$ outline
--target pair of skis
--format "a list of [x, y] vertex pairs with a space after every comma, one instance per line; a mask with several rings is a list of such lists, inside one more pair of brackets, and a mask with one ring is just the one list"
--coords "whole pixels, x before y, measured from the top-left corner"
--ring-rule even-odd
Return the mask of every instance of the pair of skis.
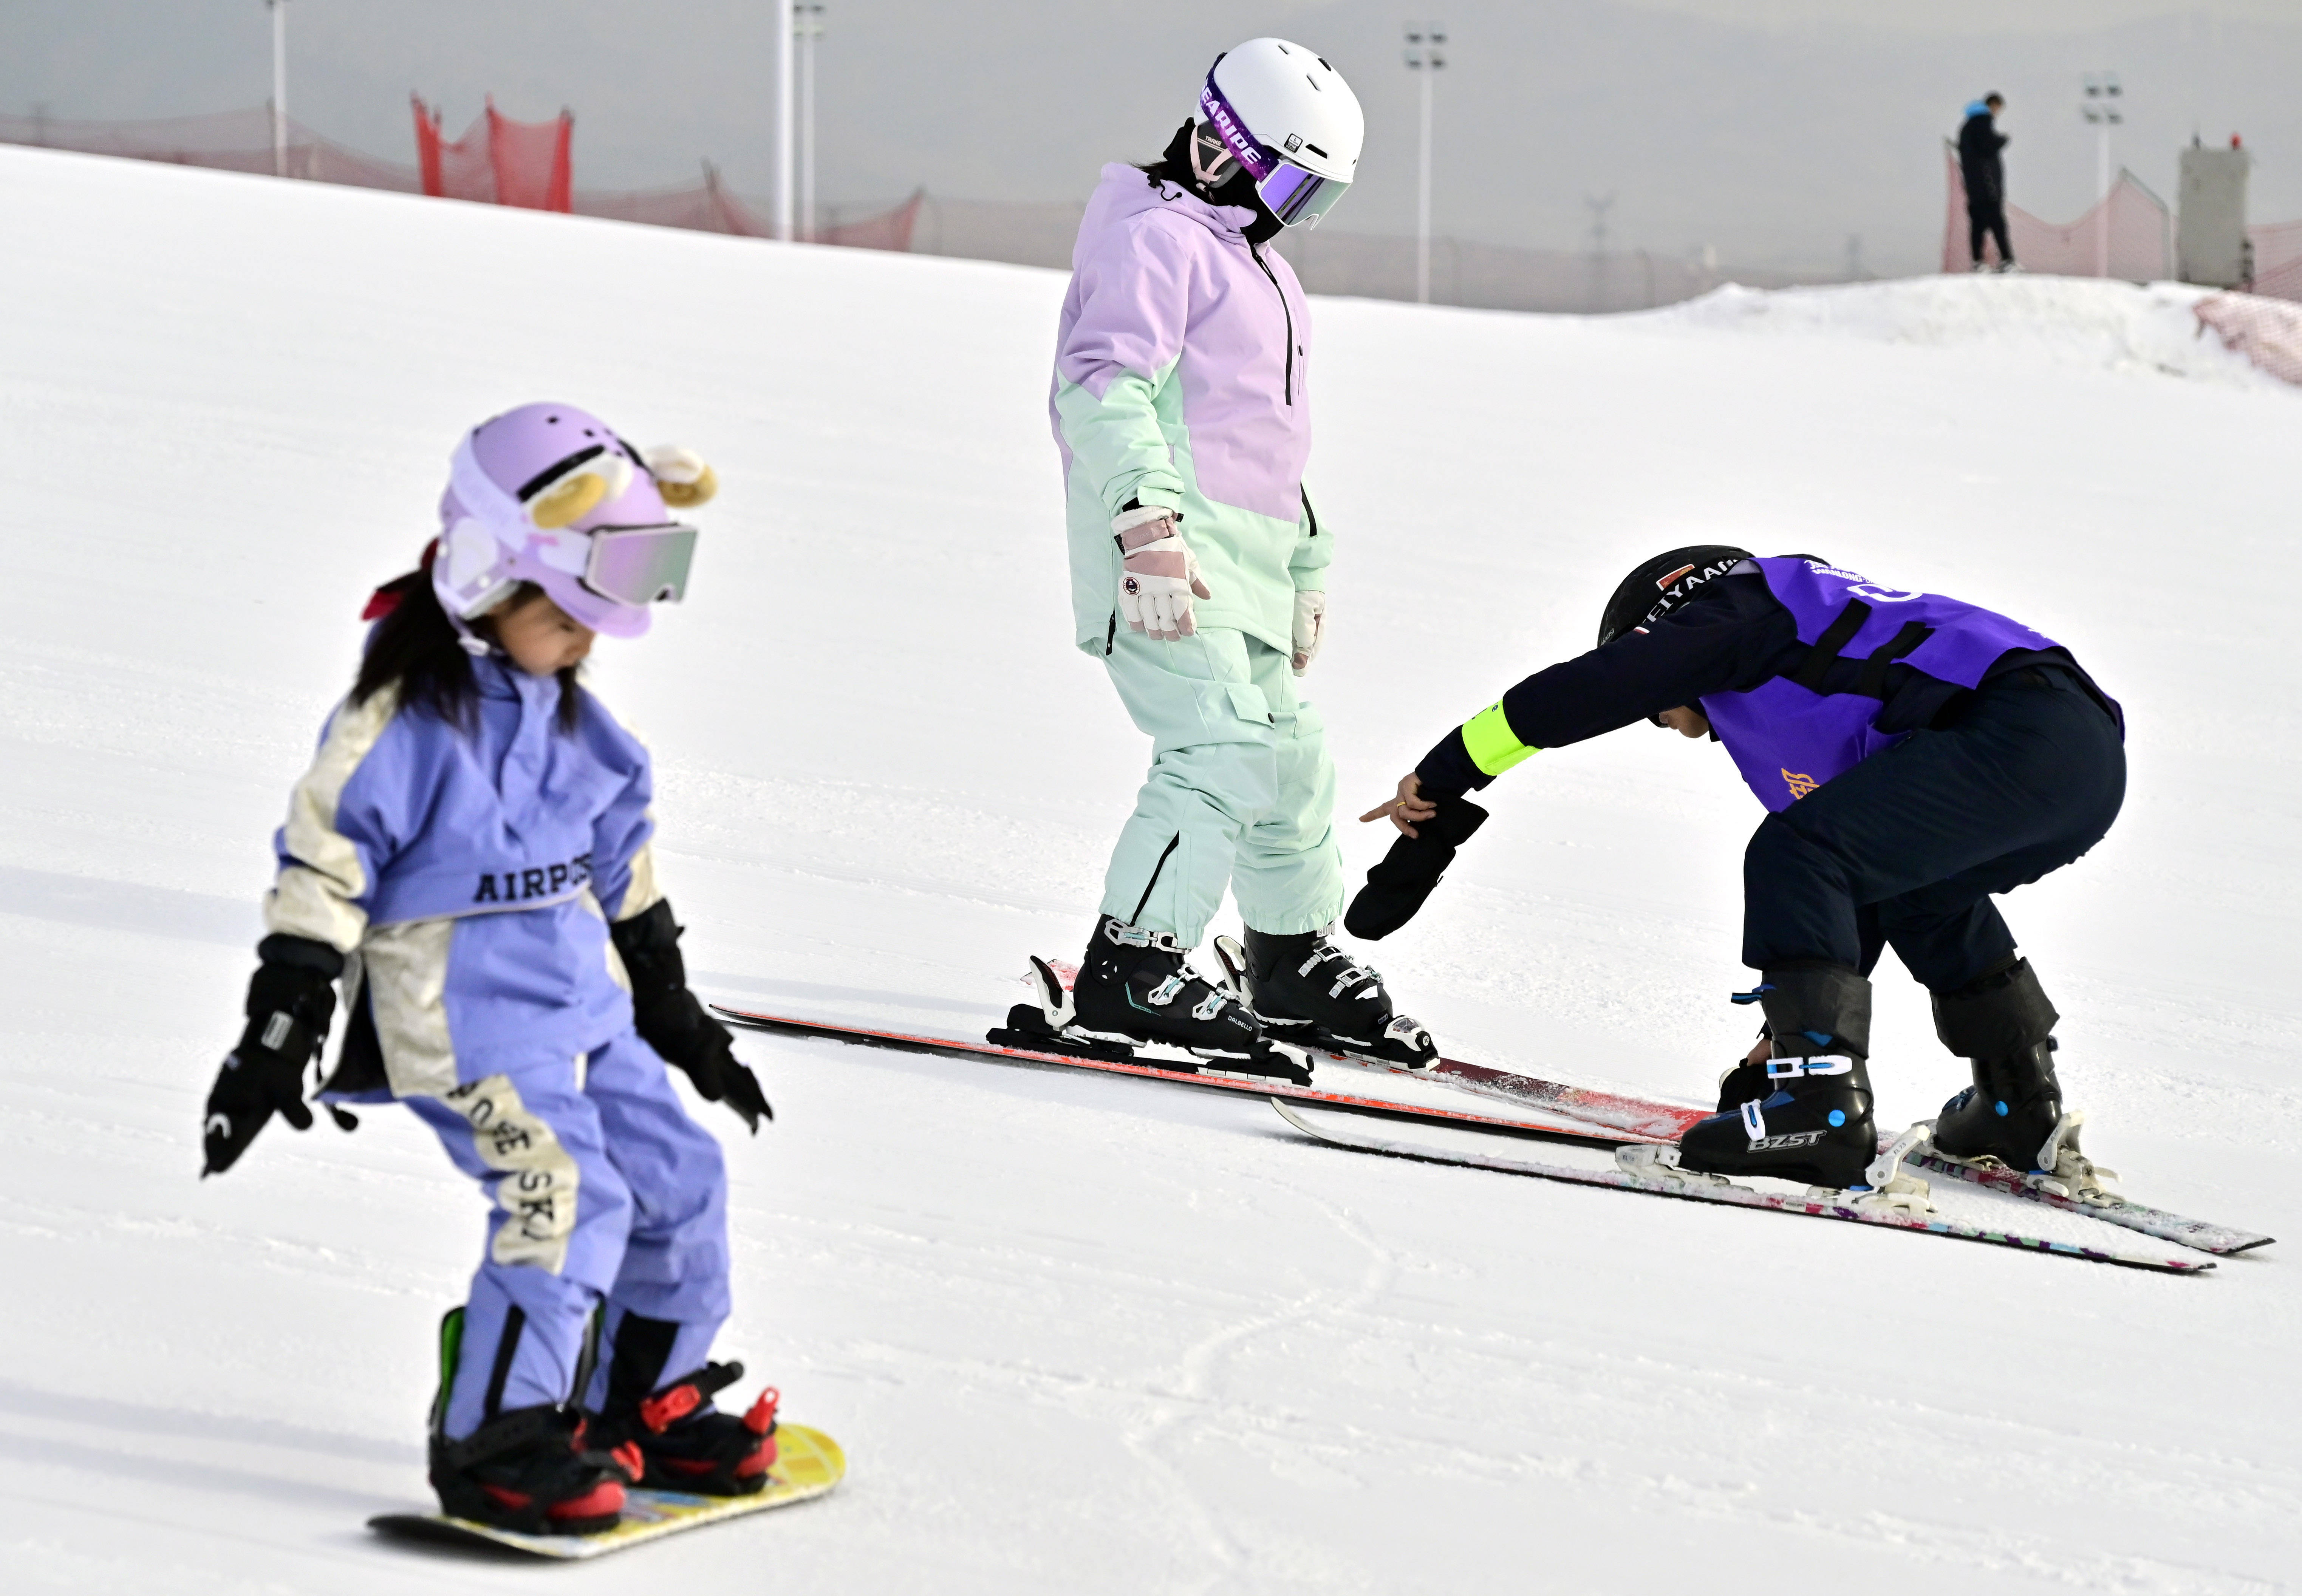
[[2213, 1259], [2268, 1244], [2270, 1236], [2174, 1214], [2097, 1190], [2066, 1196], [2009, 1169], [1972, 1165], [1946, 1157], [1905, 1137], [1901, 1163], [2180, 1246], [2183, 1253], [2102, 1247], [1951, 1220], [1887, 1195], [1813, 1191], [1797, 1197], [1683, 1175], [1653, 1165], [1600, 1170], [1416, 1142], [1396, 1130], [1385, 1135], [1368, 1128], [1368, 1116], [1618, 1147], [1670, 1143], [1710, 1110], [1541, 1079], [1443, 1058], [1429, 1071], [1401, 1071], [1328, 1053], [1313, 1054], [1309, 1082], [1228, 1069], [1223, 1062], [1104, 1042], [1079, 1043], [1051, 1034], [1026, 1047], [1015, 1021], [982, 1042], [713, 1005], [726, 1019], [750, 1029], [916, 1052], [1136, 1076], [1267, 1096], [1292, 1128], [1324, 1144], [1362, 1152], [1729, 1205], [1805, 1214], [2180, 1273], [2197, 1273], [2214, 1267]]

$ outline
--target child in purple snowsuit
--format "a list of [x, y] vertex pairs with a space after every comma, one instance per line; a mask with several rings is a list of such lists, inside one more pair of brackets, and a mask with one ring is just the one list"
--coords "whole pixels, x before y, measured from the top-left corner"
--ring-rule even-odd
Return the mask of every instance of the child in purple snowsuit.
[[274, 844], [280, 863], [241, 1037], [207, 1102], [206, 1173], [229, 1170], [274, 1111], [305, 1130], [304, 1073], [325, 1043], [340, 980], [349, 1021], [325, 1099], [407, 1104], [490, 1197], [486, 1247], [466, 1304], [448, 1315], [431, 1448], [431, 1478], [449, 1514], [516, 1529], [584, 1533], [618, 1523], [627, 1483], [727, 1495], [758, 1491], [774, 1457], [772, 1397], [742, 1418], [713, 1410], [710, 1397], [742, 1373], [707, 1357], [729, 1307], [725, 1169], [719, 1143], [688, 1117], [667, 1078], [667, 1060], [756, 1129], [769, 1105], [721, 1027], [688, 991], [670, 909], [654, 878], [650, 757], [576, 678], [595, 634], [641, 635], [653, 600], [680, 597], [696, 535], [668, 508], [702, 503], [717, 485], [703, 462], [680, 449], [640, 455], [595, 416], [565, 405], [525, 406], [474, 428], [456, 450], [438, 539], [418, 570], [380, 589], [368, 616], [379, 617], [351, 694], [333, 711]]

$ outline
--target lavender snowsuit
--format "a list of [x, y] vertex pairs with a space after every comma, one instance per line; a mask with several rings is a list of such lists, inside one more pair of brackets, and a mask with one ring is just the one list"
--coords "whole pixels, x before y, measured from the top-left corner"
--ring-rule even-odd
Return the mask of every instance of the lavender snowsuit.
[[270, 930], [323, 942], [344, 953], [347, 1030], [372, 1022], [391, 1096], [410, 1105], [490, 1197], [484, 1258], [474, 1280], [446, 1432], [461, 1437], [496, 1412], [570, 1399], [590, 1313], [604, 1300], [611, 1330], [626, 1310], [681, 1325], [667, 1369], [700, 1367], [728, 1306], [724, 1160], [718, 1143], [685, 1114], [659, 1056], [635, 1034], [628, 985], [608, 928], [659, 902], [650, 845], [651, 778], [647, 752], [588, 693], [573, 733], [558, 727], [559, 685], [491, 658], [474, 661], [480, 695], [471, 732], [400, 706], [391, 690], [335, 710], [275, 842], [280, 874], [265, 908]]
[[[1333, 535], [1311, 509], [1301, 482], [1309, 450], [1310, 324], [1303, 291], [1285, 260], [1244, 238], [1252, 211], [1212, 206], [1129, 164], [1107, 165], [1081, 223], [1059, 329], [1050, 413], [1065, 473], [1076, 643], [1104, 661], [1132, 719], [1154, 741], [1154, 763], [1108, 869], [1103, 911], [1197, 945], [1230, 884], [1249, 925], [1274, 935], [1319, 929], [1340, 914], [1345, 887], [1332, 821], [1336, 784], [1317, 711], [1298, 695], [1289, 665], [1296, 590], [1323, 590]], [[1197, 636], [1168, 644], [1128, 631], [1115, 609], [1122, 565], [1110, 522], [1130, 502], [1172, 508], [1214, 597], [1197, 603]]]

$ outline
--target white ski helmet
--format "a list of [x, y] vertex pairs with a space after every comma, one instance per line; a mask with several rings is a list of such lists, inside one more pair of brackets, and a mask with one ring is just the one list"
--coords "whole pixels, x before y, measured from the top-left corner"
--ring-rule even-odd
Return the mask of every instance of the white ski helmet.
[[1305, 46], [1273, 38], [1258, 38], [1218, 57], [1199, 94], [1199, 116], [1256, 181], [1256, 191], [1274, 216], [1285, 225], [1311, 227], [1337, 202], [1354, 178], [1364, 139], [1364, 116], [1359, 103], [1339, 72]]

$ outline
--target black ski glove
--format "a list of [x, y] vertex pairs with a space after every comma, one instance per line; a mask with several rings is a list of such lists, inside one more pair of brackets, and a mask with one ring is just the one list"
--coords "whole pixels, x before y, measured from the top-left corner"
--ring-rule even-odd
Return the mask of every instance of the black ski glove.
[[705, 1100], [727, 1103], [756, 1135], [760, 1119], [773, 1119], [772, 1111], [753, 1072], [735, 1056], [731, 1031], [712, 1016], [688, 988], [677, 939], [682, 933], [667, 900], [660, 900], [647, 911], [611, 926], [611, 935], [632, 984], [636, 1029], [643, 1039], [668, 1062], [683, 1069]]
[[1343, 921], [1352, 937], [1377, 941], [1407, 924], [1419, 911], [1458, 850], [1488, 818], [1488, 811], [1463, 797], [1439, 799], [1434, 818], [1417, 823], [1418, 836], [1399, 836], [1383, 860], [1369, 871], [1366, 884], [1352, 900]]
[[341, 970], [342, 957], [325, 945], [302, 938], [275, 936], [265, 939], [258, 950], [264, 960], [252, 978], [246, 1004], [247, 1024], [238, 1046], [224, 1061], [207, 1101], [204, 1127], [205, 1177], [231, 1169], [276, 1111], [299, 1132], [311, 1128], [314, 1116], [304, 1098], [304, 1074], [323, 1047], [336, 1004], [332, 978]]

